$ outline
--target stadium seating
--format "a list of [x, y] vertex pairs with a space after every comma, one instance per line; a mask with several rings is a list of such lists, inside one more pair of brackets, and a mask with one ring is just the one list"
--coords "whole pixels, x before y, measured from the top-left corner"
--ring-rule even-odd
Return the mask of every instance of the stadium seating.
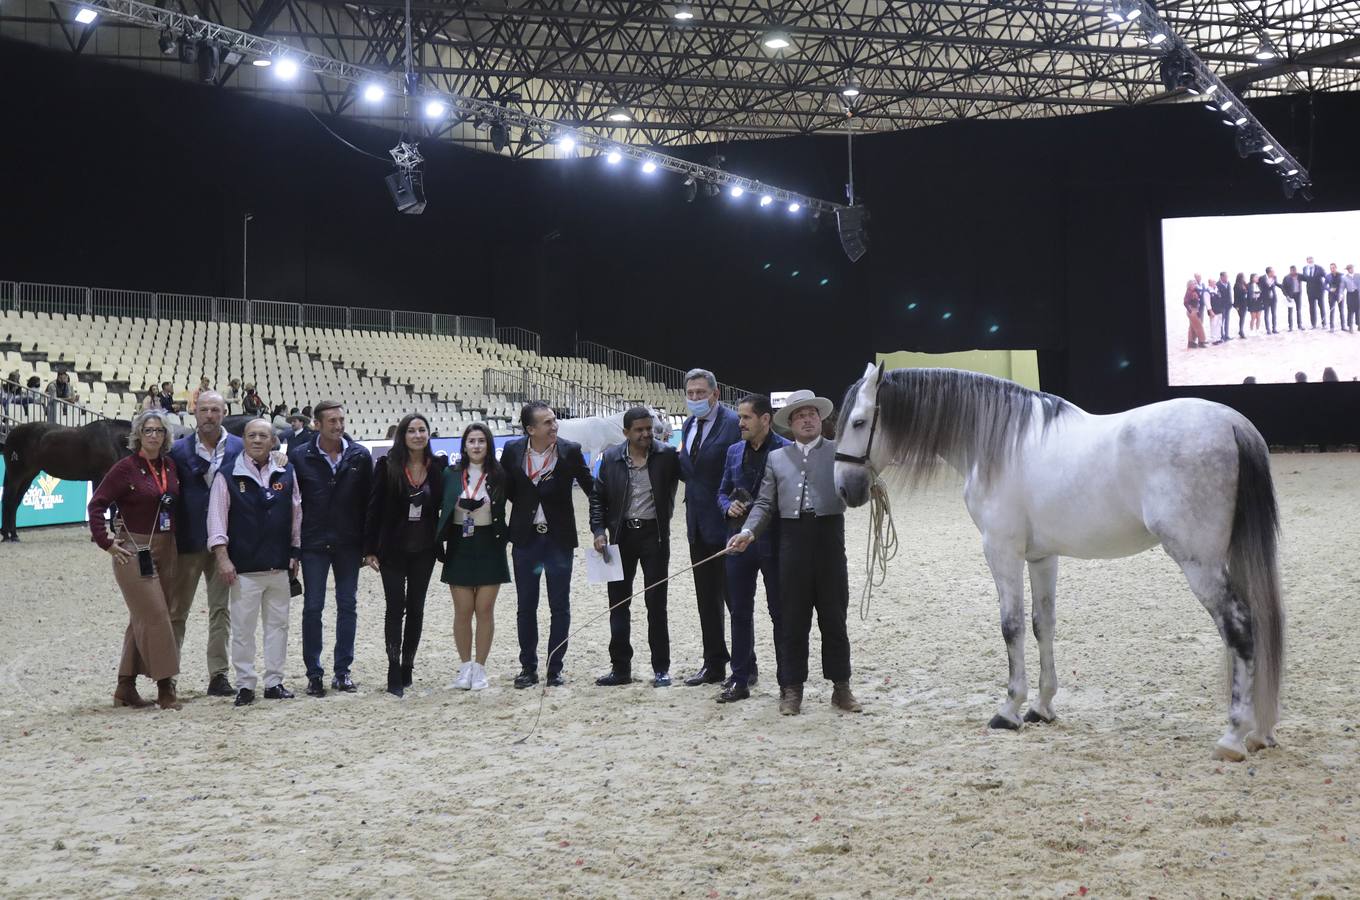
[[458, 434], [470, 421], [488, 421], [497, 433], [513, 433], [518, 423], [519, 398], [484, 392], [483, 371], [490, 369], [529, 373], [529, 377], [567, 381], [616, 398], [621, 406], [640, 402], [669, 411], [684, 408], [681, 394], [664, 386], [573, 357], [543, 357], [488, 338], [304, 327], [5, 311], [0, 329], [10, 342], [48, 354], [46, 360], [23, 361], [19, 353], [7, 350], [0, 361], [0, 378], [17, 369], [23, 382], [36, 373], [45, 388], [65, 362], [72, 365], [81, 404], [105, 416], [126, 418], [138, 408], [143, 386], [169, 381], [180, 400], [205, 376], [217, 390], [224, 390], [232, 378], [254, 386], [270, 408], [279, 403], [301, 408], [328, 397], [341, 400], [347, 407], [350, 433], [364, 439], [382, 439], [403, 413], [417, 409], [426, 413], [438, 434]]

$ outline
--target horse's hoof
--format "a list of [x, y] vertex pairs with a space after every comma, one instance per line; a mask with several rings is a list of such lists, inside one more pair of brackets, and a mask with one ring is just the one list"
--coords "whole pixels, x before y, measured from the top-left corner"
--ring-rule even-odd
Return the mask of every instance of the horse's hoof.
[[1225, 739], [1218, 740], [1215, 746], [1213, 754], [1213, 758], [1224, 761], [1235, 762], [1243, 762], [1246, 758], [1247, 752], [1246, 748], [1242, 743]]
[[1245, 744], [1248, 752], [1254, 753], [1267, 748], [1273, 748], [1278, 746], [1276, 738], [1272, 735], [1267, 735], [1262, 737], [1253, 732], [1247, 736]]
[[1051, 724], [1056, 721], [1056, 715], [1048, 716], [1043, 715], [1031, 707], [1026, 713], [1023, 720], [1028, 723]]
[[998, 713], [992, 717], [988, 725], [989, 728], [994, 729], [1019, 730], [1020, 726], [1019, 722], [1014, 722]]

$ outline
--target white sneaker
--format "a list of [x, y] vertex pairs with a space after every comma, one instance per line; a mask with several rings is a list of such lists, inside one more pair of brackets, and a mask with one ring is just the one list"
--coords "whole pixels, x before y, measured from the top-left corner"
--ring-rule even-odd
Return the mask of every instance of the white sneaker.
[[472, 672], [470, 689], [477, 691], [486, 689], [490, 687], [485, 668], [480, 664], [474, 662], [472, 665]]
[[476, 664], [472, 662], [464, 662], [461, 666], [458, 675], [451, 685], [453, 689], [467, 690], [472, 687], [473, 669]]

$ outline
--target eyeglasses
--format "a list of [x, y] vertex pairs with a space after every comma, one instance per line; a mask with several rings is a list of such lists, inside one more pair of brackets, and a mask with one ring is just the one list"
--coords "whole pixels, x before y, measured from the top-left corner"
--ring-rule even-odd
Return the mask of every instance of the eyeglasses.
[[154, 427], [146, 427], [142, 429], [142, 433], [147, 436], [160, 435], [164, 436], [167, 432], [166, 428]]

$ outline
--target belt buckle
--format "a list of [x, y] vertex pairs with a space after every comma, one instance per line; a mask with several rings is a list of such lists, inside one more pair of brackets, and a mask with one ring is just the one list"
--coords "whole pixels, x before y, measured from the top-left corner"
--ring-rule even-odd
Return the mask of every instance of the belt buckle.
[[625, 520], [626, 526], [633, 529], [640, 529], [642, 526], [642, 520], [635, 518]]
[[545, 523], [535, 523], [534, 527], [536, 532], [539, 534], [546, 534], [548, 531], [548, 525]]

